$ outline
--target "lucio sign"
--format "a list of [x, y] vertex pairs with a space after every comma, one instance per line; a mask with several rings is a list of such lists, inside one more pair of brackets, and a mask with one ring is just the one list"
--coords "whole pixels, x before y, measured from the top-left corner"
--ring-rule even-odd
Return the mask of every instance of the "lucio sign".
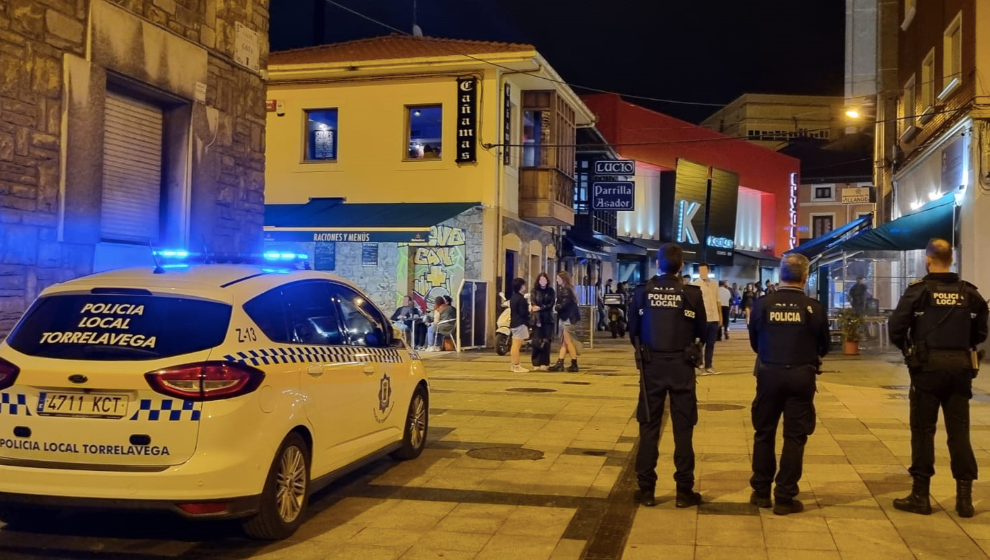
[[599, 160], [595, 162], [594, 175], [606, 175], [629, 176], [635, 175], [635, 161], [629, 160]]

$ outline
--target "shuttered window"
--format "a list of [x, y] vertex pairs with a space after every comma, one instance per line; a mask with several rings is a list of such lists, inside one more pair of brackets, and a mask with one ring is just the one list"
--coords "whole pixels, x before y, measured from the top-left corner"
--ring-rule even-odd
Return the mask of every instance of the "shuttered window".
[[101, 233], [104, 240], [142, 243], [157, 242], [160, 236], [160, 224], [162, 177], [163, 111], [158, 107], [108, 91], [105, 108], [105, 127]]

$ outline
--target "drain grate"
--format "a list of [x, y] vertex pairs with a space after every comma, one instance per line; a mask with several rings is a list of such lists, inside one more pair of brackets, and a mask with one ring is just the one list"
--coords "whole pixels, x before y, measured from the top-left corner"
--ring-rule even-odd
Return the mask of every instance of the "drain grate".
[[541, 451], [527, 448], [503, 447], [490, 447], [474, 449], [467, 452], [467, 456], [480, 460], [503, 461], [514, 461], [529, 460], [534, 461], [543, 459], [545, 454]]
[[742, 405], [729, 404], [719, 403], [707, 403], [705, 404], [699, 404], [698, 407], [700, 410], [713, 411], [721, 411], [740, 410], [746, 408]]
[[588, 385], [592, 384], [590, 382], [576, 381], [563, 381], [562, 384], [571, 385]]
[[556, 389], [547, 388], [525, 387], [521, 387], [519, 388], [509, 388], [505, 390], [508, 392], [537, 393], [549, 393], [556, 392]]

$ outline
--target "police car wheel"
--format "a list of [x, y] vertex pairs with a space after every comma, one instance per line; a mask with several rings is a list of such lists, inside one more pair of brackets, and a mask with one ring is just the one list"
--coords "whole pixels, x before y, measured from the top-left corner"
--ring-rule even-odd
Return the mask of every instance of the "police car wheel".
[[48, 524], [56, 518], [60, 513], [56, 510], [50, 510], [30, 508], [14, 507], [0, 507], [0, 523], [16, 528], [30, 528], [41, 527]]
[[296, 531], [303, 521], [303, 514], [308, 504], [310, 477], [310, 458], [308, 446], [299, 434], [291, 433], [283, 442], [276, 456], [269, 473], [261, 499], [260, 509], [258, 513], [244, 522], [243, 529], [248, 536], [261, 540], [279, 540], [289, 537]]
[[500, 357], [508, 354], [510, 347], [510, 341], [508, 336], [501, 333], [496, 333], [495, 348], [496, 352]]
[[411, 460], [417, 458], [422, 452], [425, 447], [428, 432], [429, 416], [429, 400], [427, 390], [420, 385], [414, 392], [407, 417], [401, 448], [394, 453], [393, 457], [400, 460]]

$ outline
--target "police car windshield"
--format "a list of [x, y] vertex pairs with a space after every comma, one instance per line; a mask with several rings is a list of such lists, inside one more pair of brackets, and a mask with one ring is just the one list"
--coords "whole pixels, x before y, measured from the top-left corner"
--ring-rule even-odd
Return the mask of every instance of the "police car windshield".
[[61, 359], [110, 361], [159, 359], [206, 350], [221, 344], [225, 337], [231, 316], [231, 306], [223, 303], [184, 298], [147, 295], [90, 295], [73, 294], [48, 296], [38, 299], [8, 338], [8, 344], [17, 351], [33, 356]]

